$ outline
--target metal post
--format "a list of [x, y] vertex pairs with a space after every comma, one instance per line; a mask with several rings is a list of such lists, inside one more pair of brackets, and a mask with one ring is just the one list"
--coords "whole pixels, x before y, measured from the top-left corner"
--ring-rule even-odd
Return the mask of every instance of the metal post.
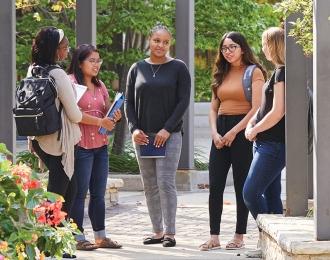
[[96, 0], [77, 0], [76, 3], [76, 33], [77, 45], [83, 44], [86, 43], [96, 45]]
[[291, 22], [297, 20], [298, 15], [292, 15], [286, 19], [286, 188], [286, 214], [289, 216], [305, 216], [307, 212], [308, 206], [308, 143], [307, 120], [308, 116], [307, 87], [307, 83], [305, 67], [306, 59], [300, 46], [298, 46], [293, 37], [287, 36], [292, 26]]
[[183, 143], [181, 157], [179, 163], [179, 169], [194, 169], [194, 139], [193, 141], [194, 133], [193, 129], [194, 123], [194, 55], [194, 0], [176, 0], [176, 20], [175, 24], [176, 28], [176, 57], [184, 61], [189, 69], [192, 79], [192, 87], [190, 103], [189, 107], [184, 117], [184, 128]]
[[[313, 151], [312, 147], [309, 147], [313, 145], [311, 143], [310, 145], [311, 140], [309, 140], [308, 145], [309, 146], [308, 151], [308, 199], [313, 199]], [[307, 58], [306, 67], [306, 71], [307, 87], [310, 89], [307, 91], [313, 91], [313, 57], [309, 57]], [[313, 129], [309, 129], [309, 132], [310, 130], [313, 134]], [[308, 106], [312, 106], [312, 104], [308, 104]], [[307, 94], [310, 95], [310, 94], [311, 93]], [[311, 123], [310, 121], [309, 124]]]
[[330, 135], [330, 122], [329, 118], [330, 104], [330, 90], [329, 86], [330, 78], [330, 39], [329, 35], [330, 27], [329, 15], [330, 13], [330, 2], [327, 0], [314, 0], [314, 17], [313, 36], [314, 44], [313, 69], [314, 75], [313, 79], [314, 85], [313, 97], [314, 99], [313, 107], [314, 121], [314, 149], [313, 153], [314, 163], [314, 207], [315, 235], [317, 240], [330, 240], [330, 202], [329, 189], [330, 185], [329, 170]]
[[15, 154], [16, 144], [16, 128], [14, 124], [13, 115], [12, 111], [14, 98], [14, 93], [16, 82], [16, 42], [15, 38], [16, 28], [16, 18], [15, 1], [8, 0], [1, 1], [0, 16], [0, 34], [2, 35], [0, 38], [0, 55], [1, 59], [0, 66], [0, 135], [0, 141], [6, 144], [7, 148]]

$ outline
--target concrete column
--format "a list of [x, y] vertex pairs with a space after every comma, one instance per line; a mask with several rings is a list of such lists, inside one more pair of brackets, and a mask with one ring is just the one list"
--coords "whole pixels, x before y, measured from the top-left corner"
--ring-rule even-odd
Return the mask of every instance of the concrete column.
[[9, 150], [15, 153], [16, 143], [16, 128], [14, 124], [13, 115], [12, 111], [14, 98], [14, 92], [16, 85], [16, 42], [15, 38], [16, 28], [16, 18], [15, 1], [9, 0], [1, 0], [0, 17], [0, 39], [0, 55], [1, 59], [0, 66], [0, 142], [4, 142]]
[[176, 28], [176, 57], [184, 61], [188, 67], [192, 78], [192, 89], [191, 94], [190, 105], [184, 117], [184, 130], [182, 151], [179, 166], [180, 169], [194, 169], [194, 129], [193, 131], [194, 123], [194, 63], [194, 0], [176, 0], [176, 20], [175, 24]]
[[313, 78], [314, 86], [313, 96], [314, 100], [313, 106], [314, 122], [314, 149], [313, 153], [314, 163], [314, 207], [315, 235], [317, 240], [330, 240], [330, 197], [329, 193], [330, 181], [329, 170], [330, 162], [329, 158], [330, 146], [330, 90], [329, 86], [330, 78], [330, 36], [329, 38], [330, 26], [329, 18], [330, 10], [330, 1], [326, 0], [314, 0], [314, 15], [313, 38], [314, 42], [313, 61], [313, 70], [314, 74]]
[[306, 70], [304, 64], [306, 64], [306, 58], [303, 53], [302, 48], [298, 45], [293, 37], [287, 36], [292, 26], [291, 22], [296, 20], [299, 16], [293, 15], [286, 19], [286, 188], [286, 214], [289, 216], [305, 216], [308, 208], [308, 143], [307, 120], [308, 116], [307, 87]]
[[76, 3], [76, 39], [77, 45], [87, 43], [91, 44], [96, 45], [96, 0], [77, 0]]

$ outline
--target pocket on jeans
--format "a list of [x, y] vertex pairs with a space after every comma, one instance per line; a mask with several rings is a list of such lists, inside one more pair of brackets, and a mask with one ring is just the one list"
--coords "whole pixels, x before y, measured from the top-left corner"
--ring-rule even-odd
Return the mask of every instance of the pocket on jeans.
[[263, 141], [256, 141], [255, 144], [254, 148], [260, 153], [266, 154], [274, 157], [278, 157], [279, 154], [281, 150], [281, 144], [275, 142]]

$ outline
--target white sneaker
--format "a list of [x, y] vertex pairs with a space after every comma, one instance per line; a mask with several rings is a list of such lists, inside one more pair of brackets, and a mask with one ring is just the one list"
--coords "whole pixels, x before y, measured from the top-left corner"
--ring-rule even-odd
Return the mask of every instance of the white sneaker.
[[258, 249], [246, 251], [244, 254], [245, 254], [246, 258], [262, 258], [262, 253], [261, 248], [256, 248]]

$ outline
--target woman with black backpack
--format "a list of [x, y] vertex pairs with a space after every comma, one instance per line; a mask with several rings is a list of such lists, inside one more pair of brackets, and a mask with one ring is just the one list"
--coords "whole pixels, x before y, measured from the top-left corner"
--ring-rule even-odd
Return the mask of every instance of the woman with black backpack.
[[[69, 48], [69, 42], [63, 31], [54, 27], [43, 27], [37, 34], [33, 42], [32, 49], [32, 62], [31, 69], [33, 74], [34, 68], [43, 68], [49, 71], [49, 75], [53, 78], [56, 91], [56, 96], [55, 101], [56, 107], [60, 114], [60, 129], [45, 135], [34, 136], [32, 142], [32, 148], [47, 167], [49, 171], [49, 176], [47, 190], [63, 196], [64, 201], [62, 210], [66, 212], [69, 220], [71, 213], [71, 209], [76, 195], [77, 189], [76, 179], [74, 175], [74, 152], [75, 146], [80, 140], [81, 134], [78, 123], [83, 121], [87, 124], [102, 126], [107, 129], [111, 130], [114, 126], [114, 122], [107, 118], [99, 118], [87, 115], [81, 112], [76, 103], [76, 95], [69, 77], [63, 69], [55, 64], [59, 61], [64, 60], [67, 56]], [[71, 257], [66, 255], [63, 257]]]

